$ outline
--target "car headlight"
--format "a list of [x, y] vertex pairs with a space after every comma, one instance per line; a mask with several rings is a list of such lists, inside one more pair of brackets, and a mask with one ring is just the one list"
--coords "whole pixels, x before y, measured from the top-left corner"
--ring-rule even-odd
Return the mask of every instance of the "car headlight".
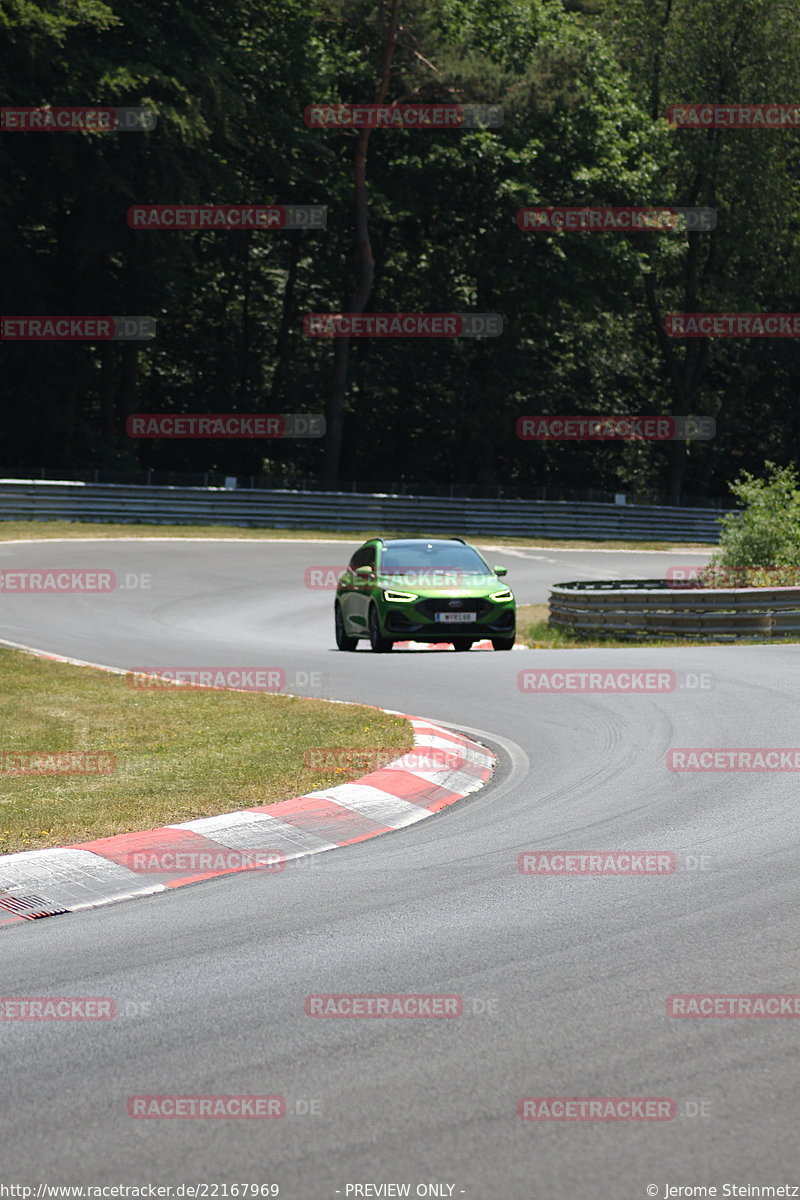
[[497, 602], [509, 601], [513, 599], [513, 592], [509, 589], [503, 589], [503, 590], [490, 594], [490, 599]]
[[407, 592], [391, 590], [384, 590], [384, 596], [385, 600], [393, 602], [408, 602], [417, 600], [419, 598], [417, 594]]

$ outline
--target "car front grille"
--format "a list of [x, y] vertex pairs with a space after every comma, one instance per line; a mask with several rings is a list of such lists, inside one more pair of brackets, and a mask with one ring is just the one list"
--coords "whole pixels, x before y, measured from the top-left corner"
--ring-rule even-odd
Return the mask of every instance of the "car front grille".
[[494, 607], [491, 602], [482, 598], [466, 598], [455, 604], [447, 598], [423, 599], [414, 605], [415, 611], [429, 620], [435, 620], [435, 614], [443, 612], [469, 612], [474, 614], [476, 620], [480, 620], [488, 615]]

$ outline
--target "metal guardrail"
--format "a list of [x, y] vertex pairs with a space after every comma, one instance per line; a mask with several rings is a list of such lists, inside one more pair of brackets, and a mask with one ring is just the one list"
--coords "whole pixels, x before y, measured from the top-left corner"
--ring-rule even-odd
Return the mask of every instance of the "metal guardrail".
[[548, 501], [474, 499], [333, 492], [316, 492], [102, 484], [0, 479], [0, 520], [53, 520], [161, 524], [205, 524], [345, 531], [392, 531], [457, 534], [461, 536], [532, 536], [592, 539], [658, 540], [717, 543], [719, 535], [720, 510]]
[[682, 637], [687, 636], [713, 637], [717, 640], [772, 638], [800, 633], [800, 587], [723, 589], [677, 586], [668, 580], [626, 580], [593, 582], [580, 581], [557, 584], [550, 591], [550, 624], [575, 632], [607, 633], [632, 640], [650, 635]]
[[[398, 481], [362, 479], [340, 479], [336, 489], [348, 493], [411, 496], [482, 499], [504, 499], [645, 506], [666, 506], [667, 502], [662, 492], [642, 490], [620, 493], [618, 489], [565, 487], [555, 484], [535, 484], [517, 479], [490, 484], [463, 481], [457, 485], [430, 478], [423, 483], [402, 478]], [[233, 476], [223, 471], [180, 471], [176, 470], [95, 468], [81, 470], [70, 468], [71, 482], [116, 484], [125, 486], [202, 487], [315, 492], [331, 490], [315, 476], [245, 473]], [[0, 479], [63, 481], [63, 475], [53, 469], [16, 464], [12, 467], [0, 461]], [[720, 497], [686, 493], [681, 507], [713, 510], [718, 512], [727, 506]]]

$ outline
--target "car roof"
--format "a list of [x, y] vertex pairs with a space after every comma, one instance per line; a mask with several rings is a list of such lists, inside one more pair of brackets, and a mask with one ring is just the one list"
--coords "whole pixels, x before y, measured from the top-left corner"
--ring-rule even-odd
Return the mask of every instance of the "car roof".
[[452, 538], [427, 538], [405, 539], [372, 539], [381, 543], [385, 546], [400, 546], [404, 547], [418, 545], [446, 545], [455, 543], [465, 545], [464, 538], [454, 537]]

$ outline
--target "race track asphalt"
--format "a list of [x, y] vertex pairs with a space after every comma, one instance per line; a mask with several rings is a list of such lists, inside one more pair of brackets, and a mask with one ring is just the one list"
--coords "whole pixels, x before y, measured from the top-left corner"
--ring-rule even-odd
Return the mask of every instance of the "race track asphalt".
[[[558, 651], [338, 653], [332, 639], [332, 592], [305, 587], [304, 570], [343, 562], [349, 543], [102, 541], [0, 545], [0, 567], [112, 568], [131, 585], [106, 596], [2, 596], [0, 636], [8, 641], [112, 666], [277, 666], [287, 670], [287, 690], [379, 705], [470, 731], [498, 752], [499, 768], [490, 785], [453, 807], [398, 832], [306, 860], [278, 875], [245, 874], [92, 911], [10, 926], [0, 936], [1, 996], [114, 996], [121, 1015], [106, 1022], [0, 1022], [3, 1070], [0, 1181], [21, 1184], [279, 1184], [281, 1197], [302, 1200], [393, 1193], [351, 1190], [360, 1184], [442, 1185], [441, 1195], [478, 1200], [636, 1200], [675, 1185], [798, 1185], [797, 1019], [679, 1019], [667, 1015], [666, 998], [676, 993], [797, 993], [798, 791], [795, 773], [673, 773], [664, 764], [670, 747], [789, 747], [800, 744], [800, 647]], [[489, 560], [506, 565], [519, 602], [543, 602], [550, 583], [567, 579], [662, 575], [666, 566], [705, 561], [698, 555], [497, 549]], [[545, 877], [519, 874], [517, 855], [532, 850], [672, 850], [678, 869], [663, 876]], [[677, 687], [668, 693], [525, 693], [517, 685], [524, 668], [574, 665], [672, 669]], [[130, 1095], [282, 1094], [289, 1110], [280, 1120], [136, 1120], [126, 1113]], [[304, 998], [315, 993], [458, 994], [464, 1011], [458, 1019], [316, 1019], [305, 1016]], [[530, 1097], [669, 1097], [677, 1115], [665, 1122], [522, 1122], [516, 1104]]]

